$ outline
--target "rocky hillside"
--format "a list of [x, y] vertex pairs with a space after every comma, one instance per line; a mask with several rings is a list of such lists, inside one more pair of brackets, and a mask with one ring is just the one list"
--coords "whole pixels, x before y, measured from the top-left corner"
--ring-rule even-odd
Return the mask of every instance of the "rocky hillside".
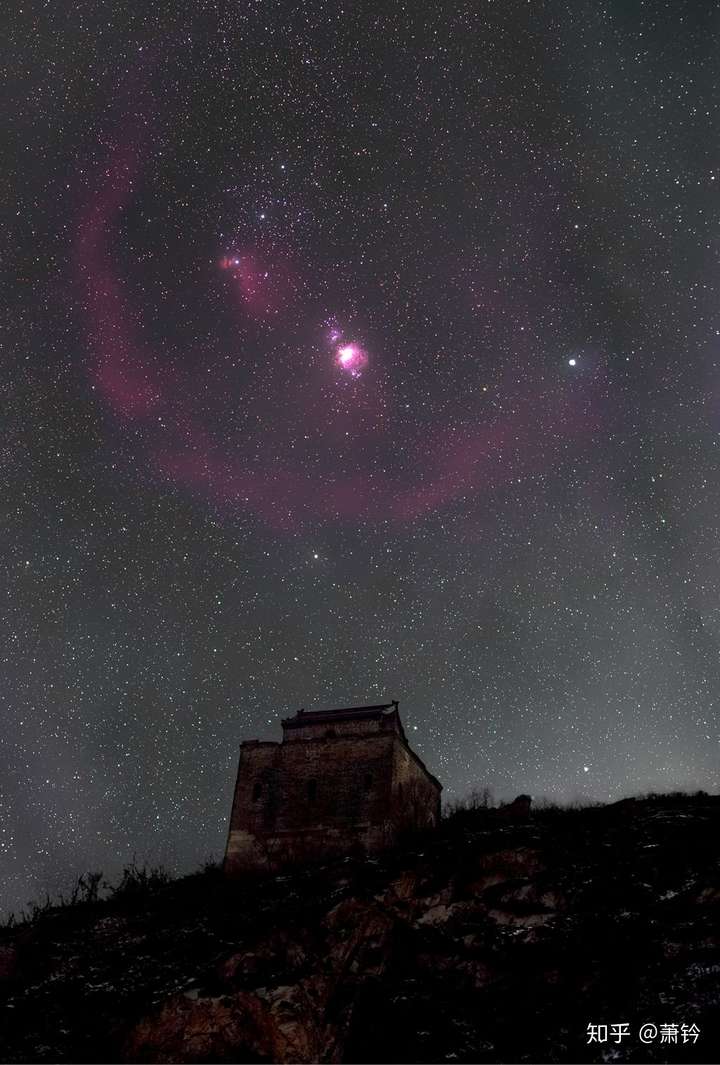
[[[48, 910], [31, 923], [0, 932], [0, 1059], [5, 1062], [719, 1062], [720, 894], [719, 859], [720, 797], [638, 799], [580, 811], [546, 811], [518, 824], [492, 811], [462, 812], [445, 821], [437, 834], [369, 862], [348, 861], [245, 885], [227, 884], [216, 871], [121, 894], [113, 899]], [[589, 1025], [626, 1025], [605, 1042], [587, 1042]]]

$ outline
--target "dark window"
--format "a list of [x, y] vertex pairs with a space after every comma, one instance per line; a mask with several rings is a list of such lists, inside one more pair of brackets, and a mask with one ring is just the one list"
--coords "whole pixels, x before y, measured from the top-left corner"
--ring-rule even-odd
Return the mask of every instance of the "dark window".
[[372, 775], [366, 773], [363, 783], [363, 787], [365, 792], [369, 792], [371, 789], [373, 781]]
[[309, 802], [315, 802], [317, 795], [317, 782], [314, 778], [308, 781], [307, 790], [307, 794]]
[[262, 785], [260, 782], [256, 782], [253, 787], [253, 791], [252, 796], [254, 801], [260, 800], [262, 793]]
[[335, 737], [337, 734], [335, 728], [331, 728], [326, 730], [325, 735], [327, 737]]

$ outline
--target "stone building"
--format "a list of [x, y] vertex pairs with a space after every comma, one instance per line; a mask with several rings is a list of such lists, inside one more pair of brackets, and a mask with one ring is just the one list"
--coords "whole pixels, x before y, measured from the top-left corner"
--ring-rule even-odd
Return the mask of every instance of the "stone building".
[[403, 829], [435, 826], [439, 820], [441, 785], [407, 743], [396, 701], [386, 704], [321, 711], [299, 711], [295, 716], [282, 721], [283, 742], [246, 741], [242, 742], [224, 866], [228, 875], [250, 871], [275, 871], [286, 865], [335, 855], [373, 853], [395, 842]]

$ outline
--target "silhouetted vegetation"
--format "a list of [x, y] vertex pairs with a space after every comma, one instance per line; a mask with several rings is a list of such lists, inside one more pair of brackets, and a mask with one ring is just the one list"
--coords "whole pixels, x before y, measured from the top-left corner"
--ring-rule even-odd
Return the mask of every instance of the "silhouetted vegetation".
[[[62, 891], [52, 898], [47, 891], [42, 901], [33, 900], [18, 914], [12, 912], [0, 922], [0, 931], [13, 929], [22, 925], [31, 926], [49, 913], [56, 913], [71, 908], [86, 907], [113, 901], [125, 903], [141, 903], [157, 893], [177, 879], [161, 865], [139, 865], [134, 855], [132, 860], [125, 866], [118, 883], [114, 884], [103, 879], [103, 872], [89, 872], [79, 875], [67, 892]], [[222, 876], [222, 864], [209, 856], [202, 864], [198, 875], [209, 878]]]
[[131, 863], [125, 866], [120, 882], [114, 887], [107, 885], [111, 898], [119, 900], [131, 900], [148, 897], [167, 885], [174, 878], [161, 866], [139, 866], [134, 857]]
[[485, 810], [493, 808], [495, 804], [492, 790], [489, 788], [473, 789], [465, 799], [449, 800], [443, 807], [443, 818], [448, 819], [481, 810]]

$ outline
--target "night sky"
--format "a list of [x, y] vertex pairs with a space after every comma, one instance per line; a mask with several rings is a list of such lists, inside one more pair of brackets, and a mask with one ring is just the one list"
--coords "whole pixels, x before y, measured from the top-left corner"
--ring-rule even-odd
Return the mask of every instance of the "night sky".
[[489, 785], [497, 795], [609, 800], [646, 790], [717, 788], [720, 663], [720, 150], [720, 8], [690, 0], [346, 2], [62, 3], [29, 3], [6, 17], [4, 71], [1, 515], [0, 856], [3, 904], [17, 907], [92, 867], [113, 879], [132, 856], [186, 873], [224, 846], [240, 740], [280, 738], [280, 718], [298, 710], [398, 700], [410, 741], [453, 798]]

